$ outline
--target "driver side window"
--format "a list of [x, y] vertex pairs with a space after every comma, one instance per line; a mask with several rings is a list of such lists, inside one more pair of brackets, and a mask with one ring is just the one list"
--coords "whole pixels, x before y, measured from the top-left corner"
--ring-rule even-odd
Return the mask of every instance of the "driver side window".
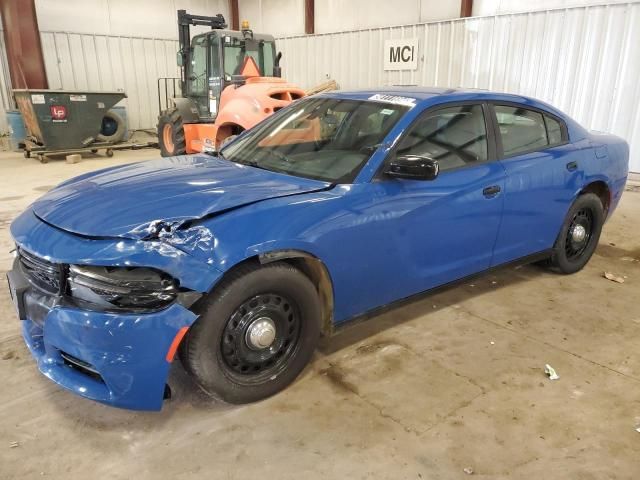
[[487, 135], [482, 105], [461, 105], [429, 111], [423, 114], [410, 129], [401, 142], [395, 155], [399, 156], [412, 155], [428, 157], [438, 162], [440, 171], [449, 170], [488, 161]]

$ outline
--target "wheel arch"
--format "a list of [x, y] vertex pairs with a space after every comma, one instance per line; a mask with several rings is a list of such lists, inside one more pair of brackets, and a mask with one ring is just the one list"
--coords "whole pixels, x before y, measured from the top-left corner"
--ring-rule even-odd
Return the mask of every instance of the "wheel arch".
[[330, 336], [333, 331], [334, 295], [333, 283], [328, 269], [324, 263], [316, 256], [308, 252], [297, 249], [281, 249], [258, 253], [248, 257], [232, 266], [217, 280], [215, 285], [211, 288], [212, 292], [226, 277], [245, 265], [250, 264], [259, 265], [263, 265], [278, 261], [282, 261], [288, 263], [296, 268], [306, 275], [312, 282], [316, 288], [322, 305], [322, 312], [321, 316], [322, 320], [321, 331], [324, 336]]
[[228, 137], [232, 135], [238, 135], [243, 132], [246, 128], [238, 123], [230, 122], [225, 122], [218, 127], [216, 133], [216, 137], [215, 141], [218, 146]]
[[587, 184], [580, 190], [576, 196], [576, 198], [581, 195], [588, 193], [592, 193], [598, 196], [602, 203], [604, 212], [604, 216], [606, 219], [611, 203], [611, 191], [607, 183], [602, 179], [592, 181]]
[[183, 123], [199, 123], [198, 109], [197, 105], [192, 99], [181, 97], [176, 97], [172, 99], [172, 100], [175, 107], [178, 111], [182, 119]]

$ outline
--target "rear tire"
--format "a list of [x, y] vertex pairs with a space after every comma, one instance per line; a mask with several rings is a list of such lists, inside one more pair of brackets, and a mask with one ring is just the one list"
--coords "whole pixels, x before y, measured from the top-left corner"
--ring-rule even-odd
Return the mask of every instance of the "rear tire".
[[548, 266], [553, 270], [565, 274], [572, 274], [582, 269], [587, 263], [597, 247], [604, 221], [604, 211], [602, 203], [598, 196], [592, 193], [588, 193], [579, 196], [572, 205], [563, 224], [554, 246], [552, 255], [548, 262]]
[[158, 123], [158, 138], [160, 150], [163, 157], [167, 157], [179, 155], [184, 155], [186, 152], [186, 144], [185, 135], [182, 118], [178, 110], [175, 108], [164, 111], [160, 116]]
[[275, 394], [293, 382], [310, 360], [320, 336], [321, 306], [315, 287], [305, 274], [285, 262], [275, 262], [264, 266], [246, 265], [238, 268], [195, 308], [200, 317], [190, 329], [181, 347], [181, 358], [187, 370], [201, 389], [211, 396], [230, 403], [239, 404], [257, 401]]

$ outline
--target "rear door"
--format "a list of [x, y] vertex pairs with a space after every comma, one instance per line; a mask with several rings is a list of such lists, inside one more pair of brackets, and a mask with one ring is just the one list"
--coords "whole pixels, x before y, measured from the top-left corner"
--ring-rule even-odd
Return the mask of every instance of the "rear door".
[[567, 128], [562, 120], [545, 111], [519, 104], [496, 102], [491, 105], [492, 116], [495, 126], [498, 155], [507, 175], [504, 193], [504, 212], [494, 252], [493, 265], [498, 265], [552, 248], [583, 172], [580, 160], [580, 154], [568, 140]]

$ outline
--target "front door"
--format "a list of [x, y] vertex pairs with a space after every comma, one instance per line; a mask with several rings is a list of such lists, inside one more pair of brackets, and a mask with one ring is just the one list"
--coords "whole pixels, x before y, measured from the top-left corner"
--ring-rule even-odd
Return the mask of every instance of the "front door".
[[429, 157], [438, 161], [441, 173], [432, 181], [395, 178], [382, 174], [365, 186], [370, 203], [361, 211], [361, 215], [373, 221], [362, 223], [361, 234], [369, 252], [376, 252], [364, 270], [367, 275], [360, 275], [356, 272], [344, 272], [366, 294], [350, 300], [351, 314], [361, 313], [374, 307], [442, 285], [489, 268], [502, 214], [505, 173], [503, 166], [495, 159], [495, 145], [488, 131], [485, 115], [487, 108], [481, 104], [460, 104], [424, 112], [400, 140], [398, 146], [386, 161], [390, 161], [393, 156], [414, 155]]

